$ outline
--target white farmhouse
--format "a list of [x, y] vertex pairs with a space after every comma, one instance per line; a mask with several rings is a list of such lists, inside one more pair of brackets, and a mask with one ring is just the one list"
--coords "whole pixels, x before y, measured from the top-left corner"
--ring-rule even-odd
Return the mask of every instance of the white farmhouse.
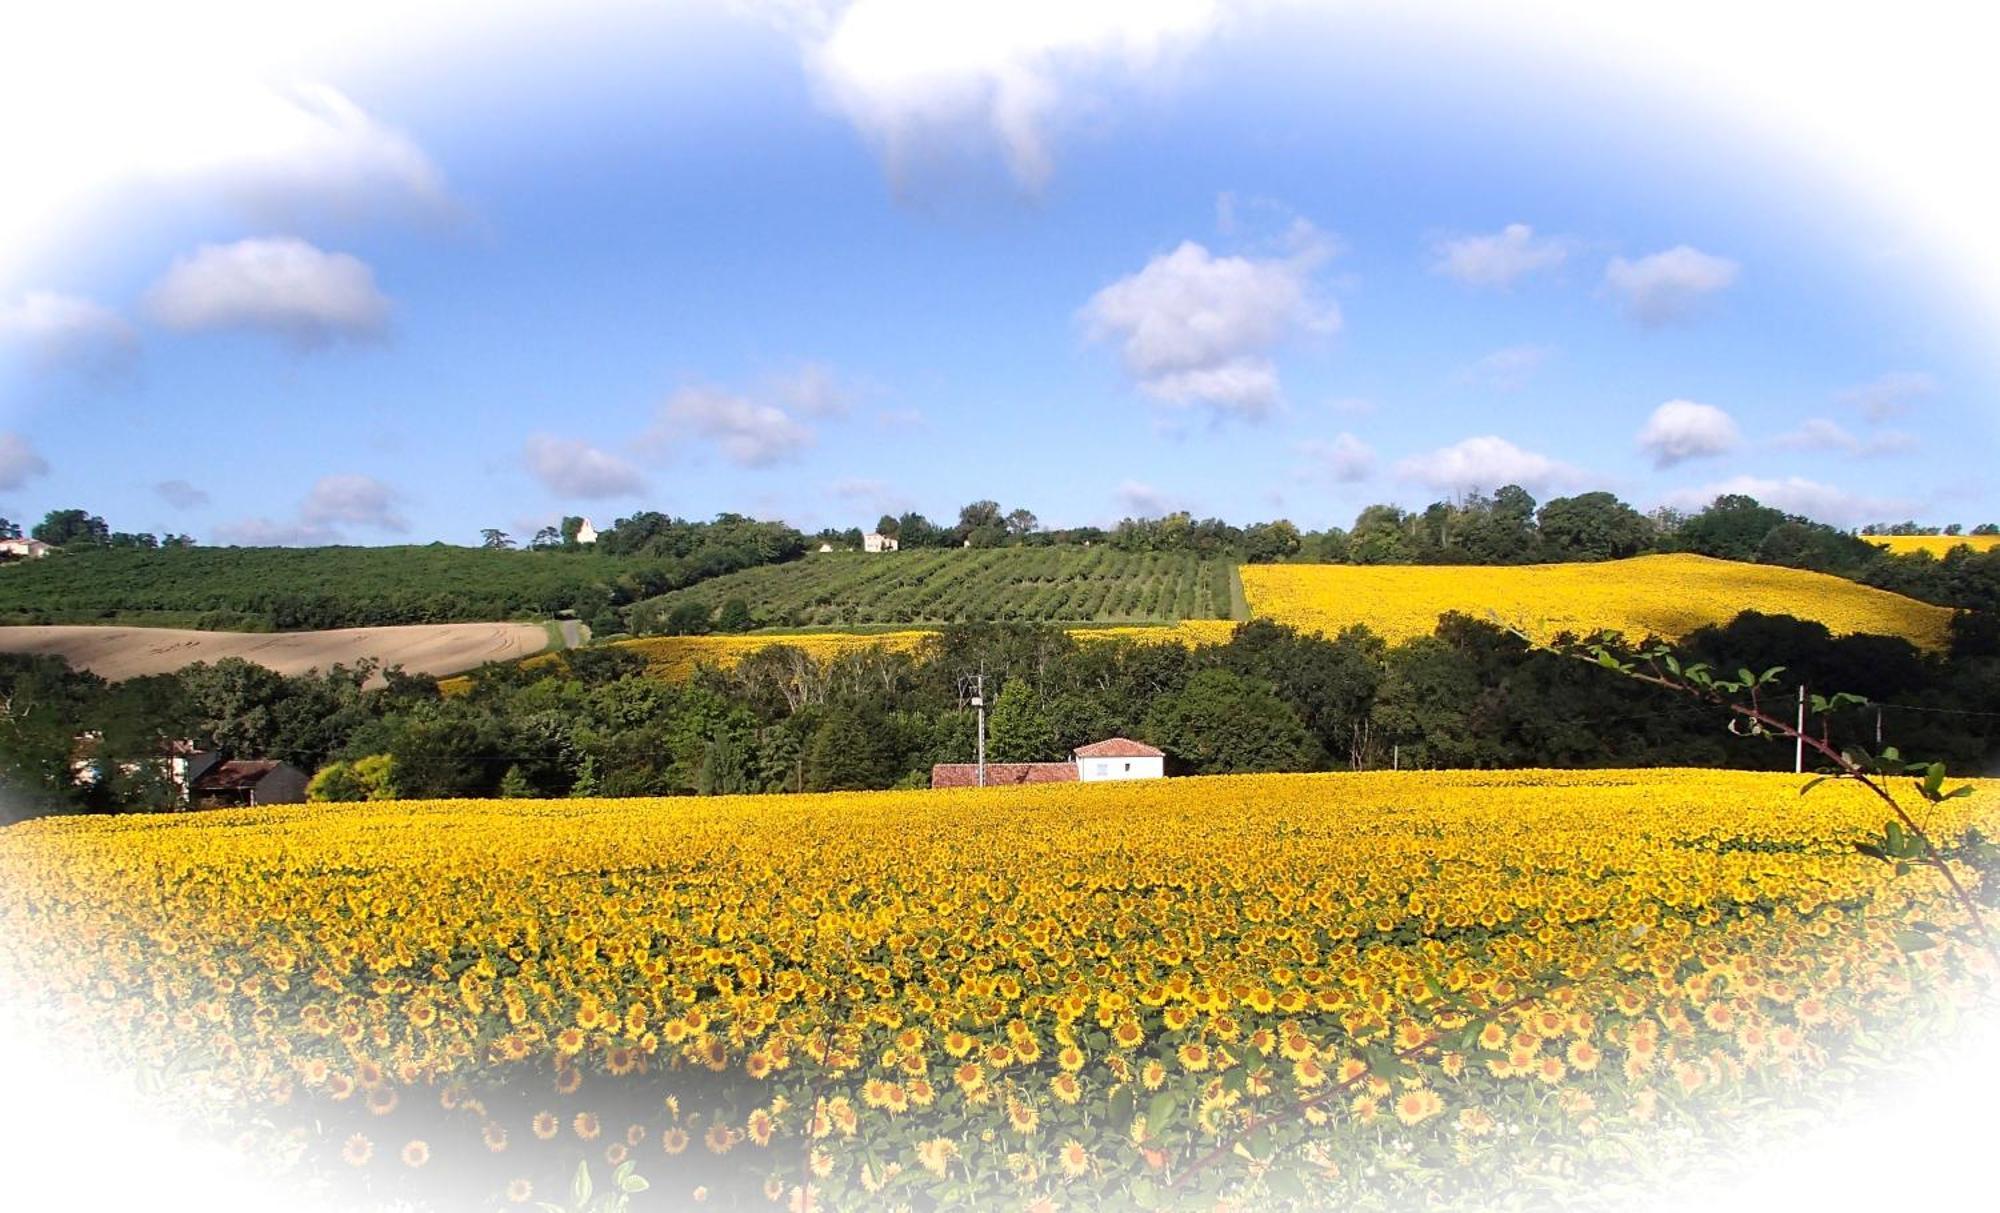
[[1098, 781], [1160, 778], [1164, 776], [1164, 752], [1157, 748], [1122, 737], [1116, 737], [1076, 748], [1073, 753], [1078, 779], [1082, 781]]
[[599, 534], [588, 518], [581, 518], [575, 537], [575, 542], [580, 545], [593, 544], [597, 542]]
[[897, 538], [892, 536], [886, 536], [876, 532], [870, 532], [863, 536], [864, 551], [872, 553], [877, 552], [892, 552], [899, 550], [899, 544]]
[[51, 545], [45, 542], [30, 538], [0, 539], [0, 558], [11, 559], [38, 559], [48, 556], [53, 549]]

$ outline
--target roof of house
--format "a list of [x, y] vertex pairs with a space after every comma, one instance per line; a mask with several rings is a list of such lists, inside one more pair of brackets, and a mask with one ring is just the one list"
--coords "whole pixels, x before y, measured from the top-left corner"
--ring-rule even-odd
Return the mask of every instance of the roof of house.
[[1163, 750], [1123, 737], [1115, 737], [1076, 748], [1073, 754], [1079, 758], [1103, 758], [1164, 757]]
[[[1058, 782], [1075, 782], [1078, 777], [1074, 762], [1053, 763], [988, 763], [986, 767], [986, 786], [998, 786]], [[977, 764], [971, 763], [934, 764], [932, 775], [932, 788], [978, 786]]]
[[253, 787], [274, 771], [287, 764], [277, 760], [233, 760], [216, 764], [195, 781], [195, 789], [202, 791], [221, 791]]

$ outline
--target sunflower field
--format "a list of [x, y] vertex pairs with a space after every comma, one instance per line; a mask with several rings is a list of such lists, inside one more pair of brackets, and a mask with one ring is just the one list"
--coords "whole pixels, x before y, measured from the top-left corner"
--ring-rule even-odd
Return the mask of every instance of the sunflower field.
[[1991, 551], [2000, 546], [2000, 534], [1958, 535], [1929, 534], [1925, 535], [1882, 535], [1864, 536], [1869, 541], [1897, 556], [1923, 552], [1941, 558], [1955, 548], [1964, 547], [1975, 553]]
[[1440, 615], [1453, 610], [1484, 620], [1491, 614], [1545, 642], [1566, 631], [1582, 637], [1609, 628], [1637, 642], [1651, 636], [1672, 641], [1708, 624], [1724, 624], [1747, 609], [1819, 621], [1837, 635], [1864, 633], [1905, 637], [1924, 649], [1945, 648], [1951, 610], [1827, 574], [1674, 553], [1603, 562], [1520, 566], [1328, 565], [1245, 565], [1240, 572], [1252, 615], [1328, 635], [1360, 623], [1392, 643], [1431, 633]]
[[[235, 1132], [269, 1164], [372, 1207], [573, 1209], [613, 1194], [634, 1208], [852, 1209], [1615, 1207], [1673, 1184], [1712, 1155], [1828, 1106], [1902, 1039], [1932, 1035], [1991, 984], [1992, 965], [1930, 873], [1903, 874], [1852, 849], [1883, 816], [1860, 788], [1834, 783], [1803, 797], [1796, 777], [1703, 770], [1251, 776], [951, 791], [712, 799], [381, 803], [35, 821], [0, 830], [0, 986], [31, 995], [25, 1013], [68, 1052], [138, 1069], [165, 1096]], [[2000, 784], [1936, 807], [1937, 838], [2000, 830]]]
[[[751, 655], [780, 645], [799, 650], [819, 665], [848, 654], [877, 648], [898, 652], [914, 652], [937, 633], [926, 628], [883, 632], [756, 633], [690, 636], [641, 637], [609, 641], [609, 647], [636, 652], [646, 659], [648, 676], [670, 681], [685, 681], [702, 665], [727, 670]], [[1123, 640], [1141, 644], [1179, 643], [1188, 646], [1227, 643], [1237, 625], [1230, 620], [1187, 620], [1172, 624], [1069, 628], [1066, 633], [1079, 642]], [[440, 680], [440, 690], [447, 695], [466, 694], [472, 687], [472, 677], [462, 675]], [[543, 653], [522, 660], [521, 665], [533, 669], [562, 661], [561, 653]]]

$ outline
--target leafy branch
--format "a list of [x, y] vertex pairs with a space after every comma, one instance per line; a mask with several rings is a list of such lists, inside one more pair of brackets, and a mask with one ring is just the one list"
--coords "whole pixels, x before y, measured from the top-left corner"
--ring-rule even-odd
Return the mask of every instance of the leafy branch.
[[[1542, 645], [1516, 630], [1528, 643], [1563, 656], [1585, 661], [1630, 679], [1721, 707], [1731, 713], [1729, 728], [1735, 735], [1782, 738], [1803, 745], [1826, 761], [1819, 774], [1800, 789], [1802, 795], [1830, 780], [1855, 781], [1884, 803], [1892, 814], [1880, 838], [1853, 844], [1858, 853], [1891, 864], [1900, 876], [1916, 865], [1936, 870], [1963, 911], [1979, 941], [2000, 962], [2000, 949], [1977, 900], [1958, 877], [1948, 856], [1890, 790], [1892, 780], [1908, 776], [1918, 797], [1932, 805], [1971, 795], [1974, 789], [1965, 785], [1947, 789], [1944, 763], [1907, 762], [1894, 746], [1875, 756], [1859, 746], [1836, 746], [1827, 717], [1838, 709], [1868, 705], [1866, 697], [1844, 692], [1828, 696], [1812, 694], [1806, 700], [1822, 723], [1817, 736], [1766, 710], [1764, 696], [1786, 667], [1774, 667], [1759, 673], [1740, 668], [1733, 677], [1720, 674], [1704, 663], [1683, 664], [1669, 646], [1659, 645], [1636, 651], [1627, 650], [1615, 633], [1601, 633], [1594, 639], [1567, 647]], [[1932, 940], [1918, 932], [1907, 932], [1897, 942], [1912, 952], [1931, 946]]]

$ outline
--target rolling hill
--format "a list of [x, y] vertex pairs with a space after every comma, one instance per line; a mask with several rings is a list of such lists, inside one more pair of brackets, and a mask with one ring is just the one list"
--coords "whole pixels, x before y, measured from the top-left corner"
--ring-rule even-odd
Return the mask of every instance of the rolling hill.
[[1965, 547], [1978, 554], [2000, 548], [2000, 535], [1933, 535], [1885, 535], [1863, 536], [1867, 541], [1895, 555], [1906, 555], [1921, 552], [1940, 557], [1957, 547]]
[[1866, 633], [1901, 636], [1926, 649], [1943, 649], [1952, 611], [1830, 575], [1681, 554], [1646, 556], [1611, 562], [1523, 566], [1247, 565], [1240, 571], [1251, 613], [1305, 630], [1331, 634], [1358, 623], [1394, 642], [1429, 633], [1442, 613], [1453, 611], [1518, 627], [1543, 640], [1565, 631], [1580, 635], [1611, 628], [1636, 641], [1651, 635], [1672, 641], [1707, 624], [1720, 624], [1747, 610], [1817, 620], [1837, 634]]
[[1195, 619], [1225, 619], [1231, 616], [1230, 562], [1182, 553], [1133, 553], [1101, 546], [926, 550], [876, 554], [823, 553], [785, 564], [760, 567], [718, 577], [636, 604], [628, 613], [634, 633], [664, 632], [675, 609], [689, 603], [713, 613], [733, 598], [743, 600], [756, 627], [831, 628], [877, 625], [931, 625], [980, 620], [1083, 624], [1159, 623]]
[[440, 544], [379, 547], [128, 549], [73, 550], [0, 568], [0, 624], [107, 624], [257, 631], [277, 631], [544, 618], [569, 609], [587, 620], [621, 595], [635, 595], [628, 581], [658, 562], [594, 552], [488, 550]]
[[398, 626], [280, 633], [253, 633], [160, 628], [55, 625], [0, 627], [0, 652], [57, 655], [110, 681], [171, 672], [196, 663], [237, 656], [287, 675], [372, 659], [384, 666], [400, 665], [409, 673], [448, 675], [491, 662], [516, 660], [542, 651], [551, 643], [549, 629], [535, 624], [481, 623]]

